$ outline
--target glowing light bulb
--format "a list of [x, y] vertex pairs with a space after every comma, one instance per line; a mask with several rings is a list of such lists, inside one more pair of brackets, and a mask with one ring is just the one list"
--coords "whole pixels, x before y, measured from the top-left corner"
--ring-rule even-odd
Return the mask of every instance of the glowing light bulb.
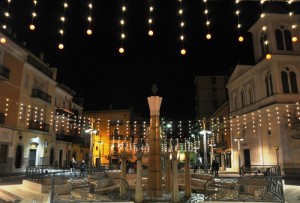
[[266, 57], [266, 59], [271, 59], [271, 54], [267, 54]]
[[212, 35], [211, 37], [211, 34], [207, 34], [206, 37], [206, 39], [211, 39]]
[[88, 29], [87, 32], [88, 35], [91, 35], [92, 34], [92, 30], [90, 29]]
[[299, 41], [298, 40], [296, 36], [294, 36], [293, 38], [292, 36], [292, 41], [295, 42]]
[[244, 40], [243, 36], [241, 36], [238, 38], [239, 42], [243, 42]]
[[149, 30], [148, 33], [149, 36], [153, 36], [154, 32], [151, 30]]
[[125, 51], [123, 47], [122, 47], [120, 48], [119, 49], [119, 53], [121, 53], [121, 54], [125, 52], [123, 51]]
[[6, 43], [6, 38], [2, 37], [0, 40], [1, 43]]
[[181, 52], [182, 55], [185, 55], [186, 54], [186, 50], [184, 49], [182, 49]]
[[30, 30], [35, 30], [35, 25], [32, 24], [29, 26]]
[[58, 48], [62, 50], [63, 48], [64, 50], [64, 46], [61, 42], [58, 46]]

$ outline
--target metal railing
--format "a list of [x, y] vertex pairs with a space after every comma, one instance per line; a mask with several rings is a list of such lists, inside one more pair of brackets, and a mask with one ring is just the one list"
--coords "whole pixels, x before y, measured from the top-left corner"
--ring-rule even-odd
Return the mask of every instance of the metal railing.
[[90, 177], [81, 179], [71, 179], [67, 180], [67, 184], [56, 183], [58, 179], [55, 179], [55, 175], [53, 175], [52, 178], [51, 188], [50, 203], [77, 202], [121, 202], [130, 201], [131, 196], [130, 192], [130, 188], [126, 180], [119, 178], [112, 178], [108, 177], [98, 178], [95, 179]]
[[269, 176], [271, 175], [276, 176], [280, 176], [281, 174], [280, 166], [278, 165], [254, 165], [246, 166], [244, 165], [240, 168], [241, 176], [243, 176], [258, 175], [262, 175]]
[[282, 178], [281, 176], [246, 176], [242, 177], [227, 177], [215, 178], [207, 184], [205, 190], [207, 191], [205, 195], [205, 200], [214, 201], [225, 201], [256, 202], [285, 202], [284, 198], [284, 194]]

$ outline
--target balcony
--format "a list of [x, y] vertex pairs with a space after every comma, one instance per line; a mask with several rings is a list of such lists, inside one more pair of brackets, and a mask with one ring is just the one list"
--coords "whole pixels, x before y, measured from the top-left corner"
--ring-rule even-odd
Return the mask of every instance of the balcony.
[[32, 93], [31, 97], [39, 98], [40, 99], [50, 104], [51, 104], [51, 101], [52, 97], [46, 93], [39, 89], [32, 89]]
[[49, 77], [52, 78], [53, 73], [49, 70], [49, 68], [37, 59], [30, 55], [28, 55], [27, 58], [27, 62], [42, 72]]
[[74, 114], [74, 113], [66, 109], [62, 108], [56, 108], [56, 115], [59, 115], [68, 117], [73, 118]]
[[0, 124], [4, 124], [5, 122], [5, 114], [0, 112]]
[[85, 142], [84, 138], [78, 137], [77, 136], [64, 134], [62, 131], [61, 133], [57, 133], [56, 140], [59, 141], [70, 142], [74, 144], [86, 145]]
[[10, 74], [10, 69], [9, 69], [6, 67], [0, 64], [0, 79], [3, 80], [9, 80]]
[[29, 122], [29, 126], [28, 128], [33, 130], [37, 130], [47, 132], [49, 132], [49, 124], [38, 122], [40, 121], [36, 121], [30, 120]]

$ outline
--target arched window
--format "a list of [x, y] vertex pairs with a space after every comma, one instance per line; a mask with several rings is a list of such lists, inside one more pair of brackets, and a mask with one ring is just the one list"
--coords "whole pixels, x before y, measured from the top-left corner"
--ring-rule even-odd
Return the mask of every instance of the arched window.
[[274, 94], [273, 91], [272, 76], [268, 71], [265, 78], [265, 85], [267, 97], [268, 97]]
[[267, 34], [263, 32], [261, 35], [260, 42], [261, 49], [262, 55], [263, 56], [264, 56], [268, 53], [269, 53], [268, 47], [265, 42], [267, 41]]
[[240, 93], [241, 97], [241, 106], [244, 107], [245, 105], [245, 92], [243, 88]]
[[250, 104], [254, 102], [253, 93], [253, 89], [250, 87], [248, 90], [249, 102]]
[[276, 29], [275, 32], [277, 47], [278, 50], [284, 50], [283, 34], [279, 29], [278, 29]]
[[280, 26], [280, 28], [276, 29], [275, 32], [276, 42], [278, 51], [279, 50], [288, 50], [292, 51], [293, 50], [292, 41], [291, 32], [283, 27], [285, 26]]
[[236, 94], [234, 94], [233, 97], [233, 110], [234, 110], [238, 109], [238, 103]]
[[297, 77], [295, 72], [291, 71], [287, 66], [284, 71], [281, 71], [281, 78], [283, 93], [298, 93]]

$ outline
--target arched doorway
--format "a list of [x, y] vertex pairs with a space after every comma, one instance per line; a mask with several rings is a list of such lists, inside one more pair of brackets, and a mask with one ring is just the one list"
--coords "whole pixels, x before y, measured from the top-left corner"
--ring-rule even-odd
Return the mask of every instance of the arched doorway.
[[36, 162], [36, 153], [38, 145], [38, 143], [34, 142], [32, 142], [30, 146], [29, 159], [29, 166], [35, 166]]
[[51, 148], [50, 153], [50, 162], [49, 160], [50, 165], [53, 165], [54, 161], [54, 150], [55, 149]]
[[22, 153], [23, 155], [22, 151], [23, 151], [22, 145], [18, 145], [16, 149], [15, 160], [15, 168], [21, 168], [22, 164], [22, 155], [23, 157]]
[[62, 148], [59, 152], [59, 166], [62, 166], [62, 163], [63, 159], [62, 161], [63, 157], [63, 151]]

